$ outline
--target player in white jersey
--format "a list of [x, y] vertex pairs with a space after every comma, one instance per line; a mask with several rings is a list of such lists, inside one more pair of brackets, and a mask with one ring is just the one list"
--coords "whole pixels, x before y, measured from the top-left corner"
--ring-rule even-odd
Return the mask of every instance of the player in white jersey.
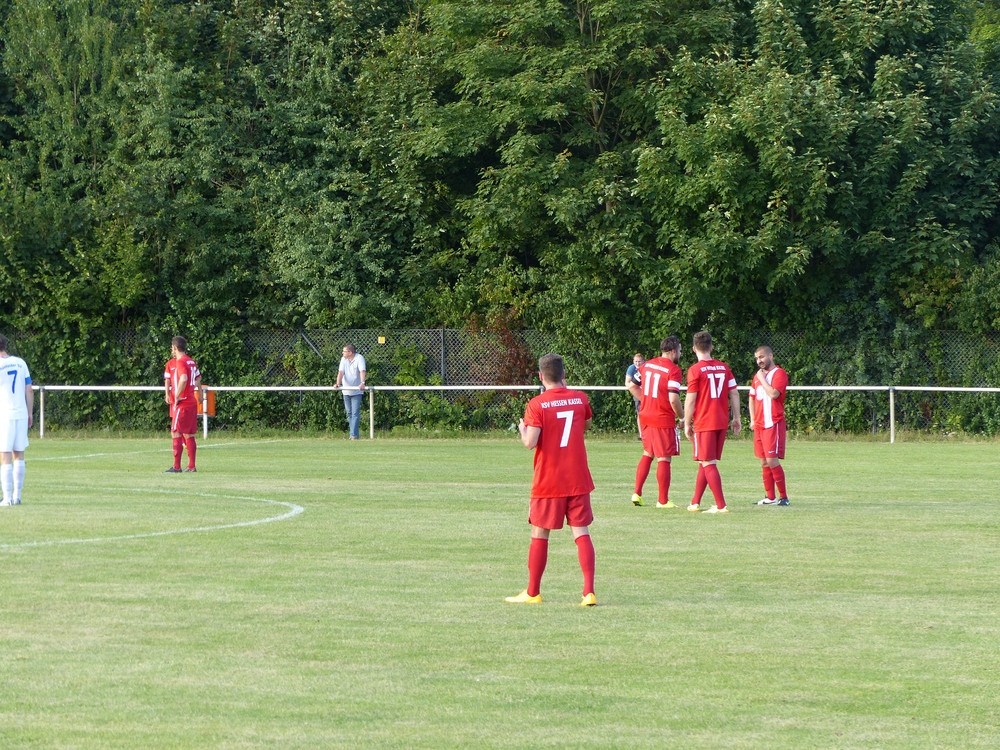
[[7, 354], [8, 338], [0, 333], [0, 480], [3, 496], [0, 506], [20, 505], [25, 469], [24, 451], [28, 446], [28, 430], [32, 424], [33, 404], [33, 394], [29, 369], [23, 359]]

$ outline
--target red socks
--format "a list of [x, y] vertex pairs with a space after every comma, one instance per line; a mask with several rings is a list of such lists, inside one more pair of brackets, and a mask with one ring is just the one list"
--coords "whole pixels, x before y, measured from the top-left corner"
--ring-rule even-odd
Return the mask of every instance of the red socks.
[[[188, 454], [188, 469], [196, 469], [196, 444], [194, 436], [184, 438], [184, 442], [186, 446]], [[179, 456], [178, 461], [179, 463]]]
[[188, 457], [188, 469], [195, 469], [196, 465], [196, 444], [194, 436], [188, 437], [180, 437], [172, 438], [172, 446], [174, 462], [173, 468], [179, 471], [181, 467], [181, 461], [184, 448], [187, 447]]
[[726, 506], [722, 485], [721, 476], [715, 464], [709, 464], [703, 467], [705, 479], [716, 501], [716, 506], [720, 509]]
[[774, 483], [777, 489], [778, 497], [782, 498], [787, 497], [784, 468], [779, 465], [770, 469]]
[[181, 458], [183, 450], [183, 438], [179, 437], [172, 438], [172, 446], [174, 462], [173, 467], [176, 470], [180, 470]]
[[775, 499], [775, 481], [772, 468], [766, 465], [762, 467], [762, 476], [765, 493], [765, 496], [769, 499]]
[[[529, 596], [537, 596], [540, 592], [540, 583], [547, 563], [548, 543], [547, 539], [532, 536], [528, 556], [528, 565], [529, 577], [527, 592]], [[594, 593], [595, 563], [595, 551], [589, 533], [575, 538], [578, 551], [578, 557], [584, 581], [584, 588], [583, 595]]]
[[574, 538], [578, 548], [578, 557], [584, 580], [583, 595], [594, 593], [595, 561], [595, 551], [589, 534], [585, 534]]
[[529, 580], [527, 590], [528, 596], [537, 596], [540, 592], [540, 582], [546, 566], [547, 561], [548, 539], [536, 537], [532, 537], [529, 548], [528, 561]]
[[635, 487], [634, 492], [638, 495], [642, 496], [642, 488], [648, 476], [653, 461], [653, 457], [643, 454], [640, 459], [636, 470]]
[[703, 495], [707, 486], [707, 482], [704, 467], [699, 464], [699, 466], [696, 478], [694, 494], [692, 500], [692, 505], [699, 505]]
[[657, 466], [657, 474], [656, 474], [659, 492], [658, 501], [661, 505], [667, 503], [669, 498], [669, 489], [671, 477], [671, 463], [668, 461], [658, 461]]

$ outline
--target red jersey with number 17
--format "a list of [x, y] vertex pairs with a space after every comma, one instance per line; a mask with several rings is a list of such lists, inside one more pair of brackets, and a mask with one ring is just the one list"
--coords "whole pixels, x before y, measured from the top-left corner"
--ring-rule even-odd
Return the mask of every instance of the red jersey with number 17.
[[565, 497], [590, 493], [595, 487], [589, 469], [584, 439], [585, 422], [594, 416], [587, 397], [583, 392], [563, 388], [553, 388], [531, 399], [526, 408], [524, 419], [526, 426], [541, 428], [541, 432], [535, 448], [533, 480], [530, 497], [537, 498]]
[[687, 371], [687, 394], [697, 393], [692, 429], [696, 432], [708, 432], [727, 428], [730, 421], [730, 406], [729, 393], [737, 388], [737, 383], [728, 366], [721, 361], [709, 359], [694, 363]]

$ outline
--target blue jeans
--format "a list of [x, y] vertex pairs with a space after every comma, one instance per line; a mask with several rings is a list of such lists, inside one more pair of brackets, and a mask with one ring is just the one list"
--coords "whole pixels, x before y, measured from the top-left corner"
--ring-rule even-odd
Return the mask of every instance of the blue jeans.
[[351, 438], [359, 439], [359, 430], [361, 411], [361, 406], [363, 398], [363, 394], [353, 395], [344, 394], [343, 399], [348, 421]]

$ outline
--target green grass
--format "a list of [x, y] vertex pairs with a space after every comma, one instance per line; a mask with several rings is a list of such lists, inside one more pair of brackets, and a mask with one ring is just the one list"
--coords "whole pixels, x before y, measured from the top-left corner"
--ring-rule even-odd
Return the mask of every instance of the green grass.
[[[525, 587], [531, 454], [514, 439], [344, 441], [317, 439], [235, 440], [216, 436], [200, 443], [199, 474], [165, 475], [169, 440], [34, 439], [29, 452], [24, 506], [0, 509], [2, 699], [0, 703], [0, 748], [613, 747], [756, 748], [995, 747], [1000, 739], [998, 665], [1000, 453], [994, 443], [793, 442], [786, 463], [792, 507], [759, 509], [760, 471], [748, 441], [731, 442], [721, 467], [732, 514], [712, 517], [629, 505], [638, 443], [592, 438], [598, 608], [579, 608], [580, 575], [569, 531], [553, 532], [541, 606], [506, 605], [502, 598]], [[673, 470], [675, 500], [686, 505], [695, 475], [685, 447]]]

